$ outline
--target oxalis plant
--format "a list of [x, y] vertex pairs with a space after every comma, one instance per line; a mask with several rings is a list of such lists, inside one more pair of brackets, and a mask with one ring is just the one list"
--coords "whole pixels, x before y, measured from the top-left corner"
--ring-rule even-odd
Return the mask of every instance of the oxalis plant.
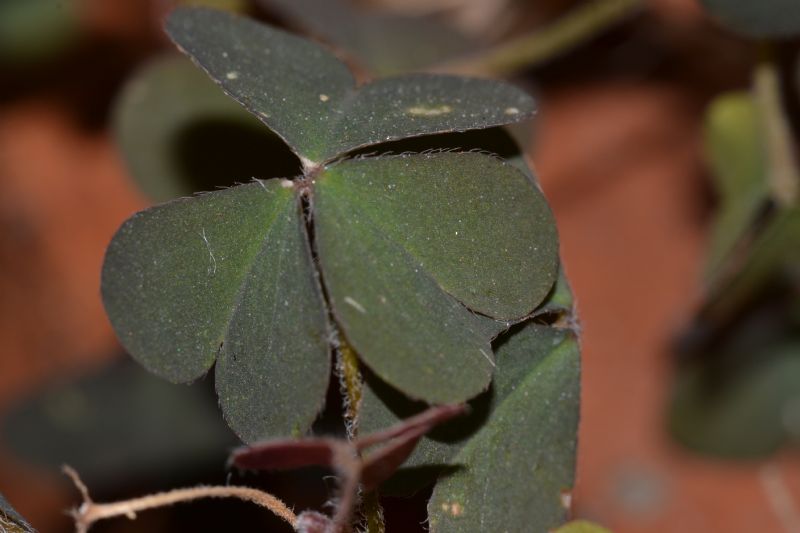
[[[287, 469], [316, 464], [333, 469], [340, 482], [332, 514], [306, 509], [299, 515], [275, 497], [250, 487], [195, 487], [107, 505], [94, 503], [72, 470], [85, 502], [74, 514], [80, 530], [107, 516], [133, 516], [144, 509], [204, 497], [239, 497], [272, 509], [298, 531], [384, 531], [379, 494], [410, 494], [435, 482], [428, 506], [430, 531], [549, 531], [565, 521], [573, 483], [579, 396], [579, 360], [569, 289], [560, 271], [554, 219], [528, 168], [483, 152], [454, 150], [390, 154], [382, 144], [407, 138], [494, 127], [525, 120], [534, 114], [534, 101], [518, 88], [496, 81], [440, 75], [406, 75], [357, 85], [347, 67], [321, 46], [233, 14], [202, 8], [178, 8], [165, 24], [170, 38], [229, 95], [284, 140], [298, 159], [297, 175], [261, 180], [173, 201], [137, 213], [123, 224], [108, 247], [102, 274], [102, 294], [107, 313], [124, 348], [148, 370], [175, 383], [192, 382], [212, 369], [224, 419], [247, 445], [233, 454], [231, 464], [246, 469]], [[326, 436], [312, 426], [322, 411], [332, 375], [339, 381], [344, 422], [341, 432]]]

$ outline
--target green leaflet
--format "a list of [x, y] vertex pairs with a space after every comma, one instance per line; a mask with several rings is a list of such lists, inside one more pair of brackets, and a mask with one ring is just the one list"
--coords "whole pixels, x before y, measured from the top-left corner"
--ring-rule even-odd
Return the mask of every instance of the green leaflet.
[[298, 153], [310, 159], [318, 158], [324, 149], [323, 135], [331, 127], [329, 111], [332, 101], [343, 99], [355, 83], [350, 71], [329, 52], [316, 44], [277, 29], [267, 27], [247, 18], [220, 11], [202, 8], [178, 8], [172, 12], [167, 21], [166, 30], [175, 43], [213, 78], [227, 93], [260, 119], [287, 142]]
[[284, 139], [308, 166], [329, 161], [342, 154], [361, 147], [409, 137], [442, 132], [483, 128], [516, 122], [530, 117], [535, 109], [532, 99], [522, 91], [501, 82], [440, 75], [411, 75], [380, 80], [357, 88], [348, 69], [328, 51], [310, 42], [244, 18], [215, 10], [180, 8], [172, 12], [167, 23], [167, 31], [176, 44], [204, 69], [228, 93]]
[[19, 515], [3, 496], [4, 495], [0, 494], [0, 530], [4, 533], [35, 533], [35, 531], [26, 521], [23, 517]]
[[378, 230], [371, 219], [353, 211], [338, 193], [321, 187], [316, 199], [317, 209], [315, 216], [320, 263], [335, 315], [350, 343], [364, 361], [382, 377], [413, 397], [437, 403], [462, 401], [479, 393], [489, 385], [494, 365], [489, 336], [482, 320], [471, 313], [452, 297], [446, 294], [405, 250]]
[[[431, 533], [493, 530], [513, 532], [546, 531], [563, 523], [566, 517], [562, 493], [571, 490], [574, 480], [576, 436], [579, 412], [580, 380], [580, 360], [577, 341], [570, 335], [542, 358], [530, 358], [531, 352], [535, 353], [541, 340], [536, 327], [530, 326], [510, 338], [498, 352], [498, 377], [504, 364], [513, 369], [519, 378], [502, 401], [497, 404], [487, 421], [453, 458], [452, 463], [465, 466], [438, 481], [428, 505]], [[526, 371], [522, 373], [519, 365], [526, 365]], [[498, 383], [498, 395], [502, 394]]]
[[515, 168], [485, 155], [472, 153], [439, 153], [346, 161], [330, 168], [317, 181], [318, 209], [321, 217], [324, 210], [322, 203], [330, 195], [355, 218], [360, 216], [388, 239], [397, 242], [442, 288], [472, 310], [497, 319], [514, 320], [530, 314], [549, 292], [557, 277], [558, 245], [554, 219], [541, 193]]
[[558, 315], [557, 319], [576, 320], [572, 315], [574, 303], [572, 291], [562, 264], [559, 264], [558, 272], [558, 276], [546, 300], [535, 311], [534, 316], [538, 317], [548, 315]]
[[756, 38], [790, 38], [800, 34], [800, 4], [795, 0], [701, 0], [704, 6], [719, 20], [736, 31], [745, 35]]
[[291, 176], [299, 172], [299, 163], [286, 147], [283, 141], [263, 126], [257, 119], [228, 97], [206, 75], [180, 54], [170, 52], [148, 63], [127, 83], [115, 104], [113, 120], [114, 134], [130, 174], [145, 194], [157, 201], [165, 201], [198, 192], [250, 181], [254, 176], [259, 178]]
[[327, 148], [325, 159], [358, 148], [393, 140], [436, 133], [489, 127], [512, 123], [530, 117], [535, 109], [532, 99], [521, 90], [501, 82], [482, 79], [430, 74], [411, 74], [381, 79], [365, 85], [350, 93], [349, 98], [338, 106], [337, 112], [341, 117], [332, 128], [326, 144]]
[[557, 265], [557, 241], [551, 215], [539, 192], [518, 170], [484, 155], [443, 153], [345, 161], [328, 169], [317, 179], [314, 215], [320, 264], [335, 314], [352, 346], [379, 376], [412, 397], [436, 403], [464, 401], [487, 388], [493, 366], [488, 325], [463, 306], [498, 319], [518, 319], [532, 312], [554, 285]]
[[222, 407], [230, 426], [246, 441], [306, 431], [322, 404], [328, 381], [329, 360], [326, 319], [305, 239], [303, 221], [293, 189], [284, 187], [279, 179], [253, 183], [194, 198], [175, 201], [137, 213], [120, 228], [108, 248], [103, 270], [102, 291], [107, 313], [124, 347], [149, 370], [176, 383], [194, 380], [206, 372], [217, 358], [216, 383]]

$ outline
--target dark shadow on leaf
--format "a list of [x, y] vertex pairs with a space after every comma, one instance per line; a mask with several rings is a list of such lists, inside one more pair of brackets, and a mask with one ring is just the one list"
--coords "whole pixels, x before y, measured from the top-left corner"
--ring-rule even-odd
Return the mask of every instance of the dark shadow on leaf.
[[438, 478], [449, 476], [464, 468], [464, 465], [455, 464], [451, 465], [443, 464], [432, 464], [426, 465], [401, 468], [386, 482], [382, 485], [380, 490], [382, 494], [405, 497], [412, 497], [421, 490]]
[[57, 470], [64, 462], [74, 466], [94, 488], [103, 490], [124, 480], [134, 482], [163, 478], [169, 475], [179, 476], [208, 464], [222, 464], [229, 448], [238, 442], [221, 419], [210, 384], [203, 379], [188, 387], [177, 387], [149, 373], [126, 356], [86, 374], [66, 376], [33, 392], [13, 405], [0, 421], [0, 436], [4, 445], [21, 459], [44, 468]]
[[301, 167], [298, 159], [281, 139], [259, 123], [247, 123], [237, 120], [221, 118], [210, 118], [188, 124], [174, 136], [172, 153], [182, 181], [186, 190], [194, 192], [209, 191], [249, 181], [253, 178], [264, 179], [299, 175]]
[[422, 152], [428, 150], [447, 150], [464, 151], [479, 150], [494, 154], [504, 159], [512, 159], [522, 154], [516, 142], [504, 127], [494, 127], [485, 129], [422, 136], [379, 144], [353, 152], [352, 156], [370, 154], [414, 152]]
[[[470, 410], [468, 414], [442, 424], [426, 434], [426, 438], [443, 443], [454, 443], [465, 440], [483, 426], [489, 415], [489, 409], [493, 391], [491, 387], [468, 403]], [[422, 412], [429, 407], [425, 402], [411, 400], [400, 392], [381, 380], [371, 372], [365, 369], [364, 374], [365, 381], [376, 395], [397, 417], [404, 419]]]
[[492, 348], [495, 354], [499, 351], [504, 344], [519, 332], [524, 329], [530, 324], [551, 325], [547, 321], [542, 318], [548, 315], [536, 315], [513, 325], [496, 337], [492, 342]]

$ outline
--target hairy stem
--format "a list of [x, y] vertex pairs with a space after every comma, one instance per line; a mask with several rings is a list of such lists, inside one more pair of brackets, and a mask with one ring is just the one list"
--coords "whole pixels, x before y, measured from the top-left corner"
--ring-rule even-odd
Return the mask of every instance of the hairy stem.
[[515, 39], [472, 57], [443, 64], [439, 70], [461, 74], [506, 76], [536, 65], [568, 51], [604, 31], [610, 26], [629, 16], [643, 5], [642, 0], [594, 0], [578, 7], [550, 25]]
[[63, 470], [71, 479], [82, 495], [83, 499], [81, 506], [72, 512], [77, 533], [86, 533], [93, 523], [101, 520], [116, 517], [126, 517], [133, 520], [138, 512], [206, 498], [235, 498], [250, 502], [268, 509], [296, 529], [297, 517], [281, 500], [265, 492], [249, 487], [227, 486], [203, 486], [174, 490], [122, 501], [109, 503], [96, 503], [91, 500], [87, 488], [73, 468], [64, 465]]
[[[340, 380], [345, 398], [345, 418], [347, 422], [348, 435], [351, 440], [356, 439], [358, 432], [358, 419], [362, 396], [363, 380], [360, 370], [357, 355], [345, 340], [341, 338], [339, 349], [339, 359], [338, 363]], [[373, 491], [364, 495], [361, 504], [361, 511], [366, 521], [369, 533], [378, 532], [383, 533], [385, 529], [382, 510], [378, 498], [377, 492]], [[357, 486], [348, 487], [346, 486], [342, 488], [343, 495], [347, 495], [348, 491], [356, 492]]]
[[384, 520], [383, 511], [378, 492], [375, 490], [364, 494], [362, 504], [363, 513], [366, 520], [367, 533], [385, 533], [386, 529]]
[[338, 367], [339, 375], [342, 391], [345, 397], [345, 417], [347, 424], [348, 435], [350, 439], [356, 439], [358, 431], [358, 419], [360, 404], [362, 396], [363, 379], [360, 372], [358, 359], [355, 352], [344, 339], [340, 339]]

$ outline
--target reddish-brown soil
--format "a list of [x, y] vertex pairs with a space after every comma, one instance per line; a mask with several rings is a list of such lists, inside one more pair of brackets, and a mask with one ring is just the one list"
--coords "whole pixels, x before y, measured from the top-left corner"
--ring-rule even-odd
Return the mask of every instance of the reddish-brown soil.
[[[143, 201], [124, 175], [114, 147], [107, 136], [83, 132], [63, 110], [46, 101], [26, 101], [0, 111], [0, 272], [0, 336], [3, 340], [3, 352], [0, 367], [0, 411], [16, 397], [43, 381], [83, 365], [91, 365], [115, 351], [115, 339], [105, 317], [99, 295], [99, 273], [105, 246], [118, 225], [132, 212], [143, 205]], [[64, 522], [58, 509], [66, 503], [64, 492], [56, 489], [54, 475], [21, 467], [0, 450], [0, 490], [43, 531], [53, 531], [54, 520]]]

